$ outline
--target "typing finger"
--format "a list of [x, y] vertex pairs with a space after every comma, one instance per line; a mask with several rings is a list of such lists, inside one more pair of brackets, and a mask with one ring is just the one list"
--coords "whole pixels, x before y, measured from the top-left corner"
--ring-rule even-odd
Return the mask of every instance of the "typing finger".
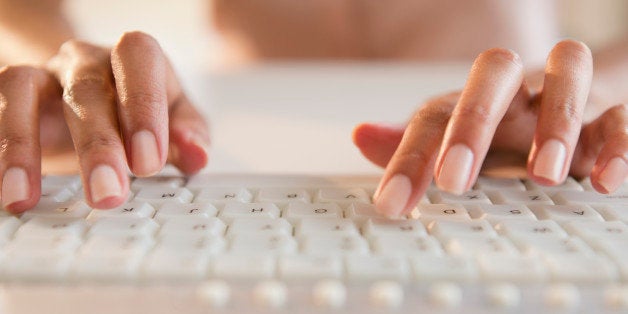
[[167, 81], [168, 70], [165, 57], [159, 45], [152, 37], [140, 32], [130, 32], [123, 35], [112, 50], [111, 57], [112, 66], [118, 97], [120, 122], [130, 168], [136, 176], [150, 176], [160, 171], [166, 161], [169, 135], [168, 130], [168, 104]]
[[457, 95], [450, 95], [429, 101], [414, 115], [407, 127], [399, 144], [387, 166], [374, 197], [375, 204], [378, 211], [385, 215], [394, 217], [406, 213], [416, 204], [431, 182], [435, 156], [442, 139], [445, 127], [457, 100]]
[[546, 65], [544, 82], [535, 135], [528, 160], [528, 173], [531, 178], [543, 184], [557, 184], [563, 181], [567, 175], [582, 126], [582, 115], [589, 92], [592, 75], [592, 57], [589, 48], [581, 42], [566, 40], [557, 44], [551, 51]]
[[521, 61], [515, 53], [504, 49], [491, 49], [481, 54], [475, 61], [464, 89], [448, 123], [444, 138], [434, 171], [436, 184], [442, 189], [449, 192], [459, 194], [467, 190], [477, 177], [498, 125], [505, 114], [523, 82], [523, 73]]
[[56, 74], [63, 88], [63, 98], [66, 104], [64, 111], [66, 120], [79, 158], [79, 162], [87, 199], [91, 206], [99, 208], [109, 208], [120, 205], [126, 198], [129, 186], [124, 148], [120, 137], [117, 119], [115, 92], [111, 75], [109, 56], [109, 50], [76, 41], [68, 41], [60, 49], [59, 54], [50, 61], [49, 66]]
[[170, 138], [169, 161], [185, 174], [194, 174], [204, 167], [208, 163], [209, 138], [209, 134], [204, 120], [199, 112], [194, 107], [186, 96], [181, 93], [173, 103], [170, 110]]
[[583, 176], [590, 175], [592, 184], [596, 190], [602, 193], [611, 193], [617, 189], [625, 180], [628, 175], [628, 108], [624, 105], [618, 105], [609, 109], [602, 115], [582, 129], [580, 139], [574, 156], [574, 160], [572, 168], [572, 174], [579, 176]]
[[61, 99], [61, 89], [51, 75], [44, 70], [23, 66], [7, 67], [0, 69], [0, 176], [2, 180], [2, 187], [1, 194], [2, 204], [5, 209], [14, 213], [19, 213], [33, 206], [38, 202], [41, 191], [41, 158], [39, 124], [39, 109], [41, 102]]

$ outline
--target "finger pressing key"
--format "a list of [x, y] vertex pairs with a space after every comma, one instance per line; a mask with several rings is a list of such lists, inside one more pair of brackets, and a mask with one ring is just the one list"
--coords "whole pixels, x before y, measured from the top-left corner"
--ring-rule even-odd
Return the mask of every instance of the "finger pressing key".
[[474, 63], [466, 85], [447, 125], [443, 141], [434, 171], [436, 183], [441, 189], [453, 193], [460, 194], [467, 190], [476, 178], [489, 148], [496, 129], [521, 86], [523, 81], [523, 71], [521, 62], [517, 54], [509, 50], [495, 48], [480, 54]]
[[66, 104], [64, 111], [65, 116], [75, 147], [78, 156], [87, 198], [91, 206], [99, 208], [110, 208], [120, 205], [126, 198], [128, 191], [129, 180], [126, 174], [126, 163], [124, 150], [120, 136], [117, 115], [115, 93], [111, 73], [108, 50], [77, 41], [69, 41], [62, 46], [58, 55], [51, 59], [49, 66], [56, 74], [63, 88], [63, 98]]
[[39, 124], [39, 108], [42, 102], [54, 101], [60, 99], [61, 89], [54, 78], [46, 71], [25, 66], [7, 67], [0, 69], [0, 177], [2, 181], [1, 199], [3, 208], [14, 213], [19, 213], [35, 205], [39, 199], [41, 186], [41, 159]]
[[546, 65], [544, 83], [535, 136], [528, 160], [528, 173], [530, 177], [543, 184], [557, 184], [563, 181], [567, 175], [582, 126], [582, 115], [588, 96], [592, 78], [592, 57], [589, 48], [583, 43], [571, 40], [566, 40], [557, 44], [551, 51]]

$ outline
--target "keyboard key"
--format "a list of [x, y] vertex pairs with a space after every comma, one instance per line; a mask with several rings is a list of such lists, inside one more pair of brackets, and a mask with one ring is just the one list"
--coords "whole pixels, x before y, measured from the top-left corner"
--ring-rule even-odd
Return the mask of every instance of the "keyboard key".
[[83, 201], [54, 202], [46, 201], [40, 201], [35, 207], [23, 213], [21, 217], [22, 220], [27, 220], [36, 217], [45, 217], [52, 218], [56, 217], [63, 218], [84, 218], [89, 214], [92, 209]]
[[520, 179], [514, 178], [501, 178], [483, 177], [479, 177], [473, 188], [476, 190], [485, 190], [483, 191], [492, 190], [514, 190], [525, 191], [526, 187]]
[[92, 256], [86, 256], [78, 255], [71, 271], [71, 276], [77, 281], [84, 281], [115, 282], [126, 281], [130, 282], [134, 281], [139, 277], [143, 260], [143, 255], [104, 255], [96, 257]]
[[335, 256], [352, 254], [357, 255], [366, 255], [369, 251], [369, 247], [367, 242], [363, 238], [356, 236], [328, 235], [310, 235], [301, 238], [300, 242], [303, 253], [316, 256]]
[[556, 204], [567, 205], [587, 204], [594, 207], [608, 205], [628, 205], [628, 193], [624, 194], [600, 194], [596, 192], [588, 191], [581, 192], [577, 191], [562, 191], [553, 195], [553, 198]]
[[184, 252], [186, 253], [168, 250], [156, 250], [147, 255], [141, 268], [141, 276], [146, 279], [153, 280], [183, 281], [196, 280], [198, 281], [203, 279], [207, 276], [208, 268], [209, 255], [198, 252], [192, 253]]
[[546, 219], [555, 221], [561, 223], [572, 221], [603, 221], [601, 215], [589, 206], [585, 205], [536, 205], [531, 207], [531, 208], [539, 219]]
[[354, 221], [359, 224], [363, 224], [370, 219], [380, 219], [385, 218], [375, 210], [375, 206], [373, 204], [359, 203], [351, 203], [345, 211], [345, 217]]
[[571, 258], [589, 257], [595, 255], [594, 251], [581, 240], [582, 239], [572, 237], [568, 238], [542, 237], [534, 237], [530, 238], [525, 238], [514, 241], [524, 254], [531, 256], [535, 256], [536, 255], [545, 257], [554, 256], [571, 256]]
[[131, 189], [137, 191], [143, 188], [149, 187], [166, 188], [177, 188], [182, 187], [185, 183], [185, 178], [178, 176], [162, 176], [158, 175], [154, 176], [142, 178], [135, 178], [131, 183]]
[[171, 219], [180, 219], [182, 218], [199, 219], [207, 218], [216, 216], [218, 211], [215, 206], [208, 203], [203, 204], [193, 203], [188, 204], [166, 203], [158, 209], [155, 215], [155, 220], [162, 224]]
[[310, 219], [302, 219], [296, 227], [295, 236], [299, 237], [311, 235], [321, 235], [358, 236], [359, 232], [354, 222], [348, 219], [337, 219], [314, 218]]
[[496, 255], [510, 255], [514, 256], [519, 255], [519, 252], [511, 242], [504, 238], [490, 237], [466, 237], [451, 238], [447, 241], [446, 241], [444, 246], [447, 253], [453, 256], [457, 256], [472, 257], [485, 254]]
[[184, 188], [177, 188], [159, 187], [154, 186], [150, 187], [140, 188], [134, 199], [136, 201], [149, 203], [155, 205], [160, 205], [164, 204], [168, 202], [183, 203], [190, 203], [193, 198], [193, 194], [188, 190]]
[[556, 222], [548, 220], [536, 221], [512, 220], [508, 220], [500, 223], [495, 226], [495, 230], [500, 234], [507, 236], [514, 241], [531, 238], [533, 239], [542, 238], [567, 238], [568, 235]]
[[150, 250], [155, 245], [155, 241], [151, 237], [141, 236], [113, 235], [95, 235], [86, 240], [84, 244], [80, 248], [78, 252], [81, 257], [86, 258], [91, 258], [96, 259], [102, 257], [113, 257], [117, 256], [128, 257], [142, 256]]
[[444, 250], [438, 241], [432, 237], [412, 237], [403, 235], [399, 236], [384, 235], [371, 238], [371, 246], [375, 254], [386, 256], [404, 256], [427, 255], [441, 256], [444, 254]]
[[69, 188], [63, 187], [42, 186], [41, 191], [41, 197], [40, 199], [44, 202], [64, 202], [68, 201], [73, 197], [74, 193]]
[[25, 237], [18, 237], [12, 240], [4, 249], [7, 254], [25, 256], [61, 254], [71, 254], [75, 252], [82, 243], [81, 238], [75, 236], [63, 235], [56, 235], [58, 236], [40, 237], [42, 236], [34, 237], [29, 236]]
[[461, 195], [457, 195], [445, 192], [439, 191], [432, 191], [428, 193], [431, 204], [461, 204], [465, 205], [470, 204], [492, 204], [488, 197], [482, 191], [476, 190], [471, 190], [466, 192]]
[[269, 202], [284, 206], [291, 202], [296, 202], [311, 203], [311, 197], [309, 193], [303, 189], [285, 188], [263, 188], [259, 190], [254, 202]]
[[88, 226], [86, 222], [82, 219], [66, 218], [56, 218], [34, 217], [22, 225], [15, 233], [15, 237], [39, 237], [62, 236], [67, 236], [82, 237]]
[[528, 191], [506, 190], [494, 190], [486, 192], [493, 204], [508, 204], [537, 205], [552, 205], [554, 204], [551, 198], [542, 191]]
[[524, 205], [519, 204], [517, 205], [505, 205], [507, 204], [493, 205], [484, 204], [480, 205], [469, 205], [467, 206], [469, 214], [473, 219], [486, 220], [492, 224], [496, 224], [504, 220], [510, 219], [527, 220], [536, 220], [536, 217], [530, 209]]
[[226, 222], [231, 223], [234, 219], [239, 218], [271, 218], [275, 219], [279, 217], [281, 213], [279, 209], [275, 204], [271, 203], [242, 203], [230, 202], [225, 205], [224, 209], [220, 211], [219, 217]]
[[267, 279], [275, 277], [276, 265], [276, 258], [270, 255], [265, 254], [253, 257], [249, 255], [241, 255], [223, 254], [215, 257], [212, 261], [210, 268], [210, 277], [214, 277], [226, 279], [246, 279], [250, 280], [259, 279]]
[[528, 191], [529, 190], [538, 191], [542, 191], [548, 194], [553, 194], [557, 192], [564, 191], [584, 191], [583, 187], [574, 179], [569, 176], [563, 183], [558, 185], [552, 186], [547, 186], [541, 185], [531, 180], [524, 180], [524, 183]]
[[94, 223], [88, 232], [88, 236], [107, 235], [136, 236], [145, 236], [149, 237], [153, 236], [159, 227], [156, 222], [151, 219], [147, 218], [119, 217], [103, 218]]
[[300, 281], [304, 280], [323, 279], [328, 279], [343, 278], [344, 266], [340, 257], [334, 256], [317, 256], [295, 255], [287, 255], [279, 258], [278, 269], [279, 277], [283, 279]]
[[597, 205], [594, 207], [606, 220], [613, 221], [621, 221], [627, 224], [628, 220], [628, 205], [612, 204], [607, 204], [603, 205]]
[[346, 275], [349, 280], [356, 281], [362, 281], [385, 280], [406, 281], [409, 276], [409, 269], [407, 261], [397, 256], [349, 256], [345, 258], [346, 266]]
[[249, 235], [253, 236], [258, 235], [269, 235], [292, 236], [293, 226], [284, 219], [280, 218], [276, 219], [266, 218], [236, 218], [229, 226], [227, 235], [231, 237], [239, 235]]
[[344, 189], [342, 188], [326, 188], [318, 190], [314, 198], [314, 203], [336, 203], [342, 206], [347, 206], [353, 203], [371, 203], [371, 199], [365, 190], [357, 188]]
[[4, 245], [13, 235], [16, 231], [21, 226], [22, 222], [17, 218], [13, 216], [8, 216], [4, 217], [0, 217], [0, 247]]
[[419, 217], [425, 224], [434, 220], [450, 219], [457, 220], [470, 220], [470, 217], [467, 211], [462, 205], [456, 204], [429, 204], [425, 205], [418, 205]]
[[425, 256], [411, 257], [411, 264], [416, 280], [423, 282], [446, 280], [463, 281], [469, 281], [478, 277], [478, 271], [476, 263], [471, 259], [462, 257], [444, 256], [440, 257], [436, 256], [425, 255]]
[[339, 206], [335, 203], [314, 203], [314, 204], [298, 202], [293, 202], [288, 205], [284, 214], [284, 218], [285, 218], [292, 223], [298, 223], [301, 219], [308, 218], [327, 218], [338, 219], [343, 218], [343, 213]]
[[413, 237], [423, 237], [427, 236], [427, 231], [421, 222], [417, 220], [392, 220], [380, 218], [373, 219], [368, 219], [362, 228], [363, 232], [366, 237], [388, 236]]
[[428, 226], [429, 233], [444, 242], [451, 238], [477, 237], [488, 238], [496, 237], [498, 235], [487, 221], [481, 220], [455, 221], [457, 220], [443, 220], [441, 221], [432, 221]]
[[373, 283], [369, 289], [368, 296], [369, 294], [369, 304], [377, 309], [394, 310], [400, 308], [404, 301], [404, 290], [400, 283], [388, 280], [384, 280]]
[[525, 191], [526, 189], [525, 185], [521, 181], [520, 179], [514, 178], [505, 178], [483, 177], [479, 177], [473, 189], [480, 190], [506, 190], [504, 189]]
[[42, 188], [66, 188], [74, 192], [78, 191], [81, 187], [81, 179], [79, 175], [46, 175], [42, 177], [42, 183], [41, 181]]
[[223, 207], [226, 203], [231, 202], [249, 203], [252, 202], [253, 196], [250, 191], [244, 188], [202, 188], [194, 200], [195, 203], [210, 203], [216, 206]]
[[607, 259], [601, 256], [596, 256], [573, 258], [569, 256], [551, 256], [546, 259], [546, 261], [550, 275], [555, 281], [564, 281], [578, 283], [599, 283], [616, 281], [619, 277], [618, 269]]
[[202, 254], [214, 255], [226, 251], [226, 241], [222, 238], [214, 236], [183, 234], [178, 234], [178, 233], [160, 237], [158, 242], [153, 250], [154, 251], [162, 251], [177, 254], [182, 254], [184, 255], [189, 254], [193, 255]]
[[607, 241], [611, 241], [624, 239], [628, 239], [628, 227], [625, 223], [618, 221], [606, 221], [602, 222], [582, 221], [575, 221], [565, 224], [564, 228], [569, 234], [580, 237], [588, 244], [595, 249], [598, 249], [603, 246], [603, 242]]
[[220, 237], [225, 233], [226, 225], [220, 220], [215, 217], [208, 217], [210, 218], [186, 219], [171, 219], [164, 223], [159, 231], [159, 237], [188, 236], [186, 237], [195, 236], [207, 236]]
[[103, 218], [127, 217], [132, 218], [152, 218], [156, 210], [150, 204], [143, 202], [133, 201], [112, 209], [94, 209], [88, 214], [87, 220], [91, 222], [95, 222]]
[[1, 266], [0, 276], [5, 279], [19, 281], [28, 281], [40, 282], [43, 280], [49, 280], [62, 281], [67, 278], [73, 264], [74, 259], [74, 255], [70, 254], [39, 254], [35, 255], [8, 255]]
[[294, 253], [298, 250], [297, 242], [290, 236], [255, 234], [240, 234], [231, 238], [229, 249], [229, 252], [238, 255], [263, 255], [261, 254], [278, 255]]
[[477, 257], [478, 265], [481, 277], [493, 281], [505, 281], [519, 283], [530, 283], [543, 282], [548, 277], [548, 273], [545, 264], [539, 259], [535, 257], [525, 256], [518, 256], [499, 254], [484, 254]]

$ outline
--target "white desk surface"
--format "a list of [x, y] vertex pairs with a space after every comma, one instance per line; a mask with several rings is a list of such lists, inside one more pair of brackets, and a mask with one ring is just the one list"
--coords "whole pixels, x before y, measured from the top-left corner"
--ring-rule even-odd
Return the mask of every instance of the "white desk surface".
[[408, 119], [422, 101], [433, 96], [462, 87], [469, 69], [468, 65], [452, 64], [429, 65], [415, 64], [348, 63], [326, 64], [311, 63], [307, 64], [275, 64], [232, 70], [217, 70], [210, 73], [188, 73], [182, 77], [189, 93], [209, 119], [212, 131], [212, 147], [210, 164], [206, 170], [211, 172], [280, 173], [301, 173], [323, 174], [336, 173], [367, 174], [378, 173], [379, 169], [363, 158], [351, 140], [351, 131], [356, 124], [364, 121], [394, 123], [402, 123]]

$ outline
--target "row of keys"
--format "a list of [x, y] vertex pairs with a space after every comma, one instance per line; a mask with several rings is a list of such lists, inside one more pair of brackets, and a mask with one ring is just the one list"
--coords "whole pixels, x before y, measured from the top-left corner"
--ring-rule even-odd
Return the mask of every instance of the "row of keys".
[[[581, 305], [583, 296], [579, 288], [570, 284], [553, 284], [542, 287], [538, 296], [534, 295], [540, 300], [528, 300], [523, 304], [525, 290], [515, 285], [507, 283], [495, 283], [473, 290], [472, 294], [474, 298], [483, 297], [480, 301], [484, 306], [485, 310], [510, 310], [525, 305], [528, 310], [536, 306], [540, 310], [565, 311], [572, 311]], [[432, 283], [420, 291], [413, 291], [410, 296], [404, 286], [398, 283], [390, 281], [377, 281], [366, 287], [365, 293], [367, 305], [371, 308], [386, 310], [397, 310], [404, 306], [406, 299], [415, 300], [419, 298], [425, 299], [424, 309], [441, 311], [455, 309], [463, 304], [466, 292], [463, 286], [455, 283], [445, 281]], [[322, 280], [312, 285], [310, 289], [309, 303], [323, 309], [341, 309], [347, 306], [351, 297], [348, 293], [349, 288], [343, 282], [334, 280]], [[291, 293], [287, 284], [277, 281], [264, 281], [253, 286], [250, 298], [256, 307], [277, 309], [288, 305]], [[197, 289], [197, 297], [205, 304], [213, 308], [222, 308], [231, 302], [232, 290], [227, 282], [219, 280], [212, 280], [199, 285]], [[611, 311], [624, 310], [628, 309], [628, 288], [624, 286], [609, 286], [598, 293], [603, 307]]]

